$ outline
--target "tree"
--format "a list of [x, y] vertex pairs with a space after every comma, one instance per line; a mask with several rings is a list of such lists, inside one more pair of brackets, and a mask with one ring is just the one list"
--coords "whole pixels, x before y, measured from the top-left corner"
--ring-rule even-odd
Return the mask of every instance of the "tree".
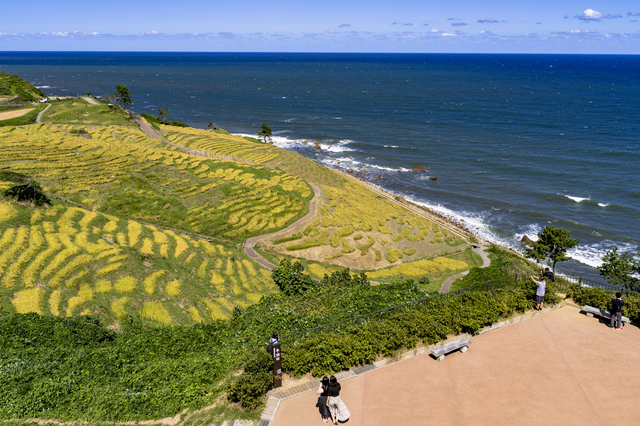
[[282, 259], [278, 267], [274, 268], [272, 272], [272, 278], [275, 284], [277, 284], [283, 293], [287, 295], [302, 294], [316, 285], [309, 276], [303, 273], [304, 269], [303, 265], [297, 261], [292, 264], [288, 259]]
[[606, 281], [617, 286], [625, 286], [627, 289], [635, 291], [640, 287], [640, 281], [638, 277], [640, 273], [640, 261], [634, 259], [630, 253], [626, 252], [618, 254], [618, 246], [612, 250], [607, 252], [603, 258], [603, 264], [597, 268]]
[[116, 91], [114, 95], [116, 100], [121, 103], [124, 111], [126, 111], [126, 105], [135, 103], [131, 97], [131, 92], [126, 86], [122, 85], [116, 85]]
[[38, 182], [34, 180], [29, 180], [26, 182], [17, 184], [4, 191], [4, 195], [8, 197], [14, 198], [18, 201], [23, 202], [31, 202], [37, 206], [41, 206], [45, 204], [51, 205], [51, 202]]
[[262, 129], [258, 134], [258, 135], [263, 137], [263, 140], [266, 144], [267, 140], [272, 141], [271, 137], [272, 133], [272, 129], [265, 123], [262, 124]]
[[579, 239], [571, 239], [572, 232], [560, 227], [546, 226], [543, 231], [538, 233], [538, 240], [530, 242], [530, 247], [526, 249], [524, 253], [525, 257], [534, 259], [539, 263], [546, 261], [552, 264], [554, 274], [557, 261], [558, 262], [566, 261], [572, 258], [566, 255], [567, 250], [575, 246], [579, 243]]
[[169, 113], [168, 106], [164, 106], [166, 107], [159, 108], [157, 116], [158, 121], [163, 122], [164, 122], [166, 115], [167, 117]]

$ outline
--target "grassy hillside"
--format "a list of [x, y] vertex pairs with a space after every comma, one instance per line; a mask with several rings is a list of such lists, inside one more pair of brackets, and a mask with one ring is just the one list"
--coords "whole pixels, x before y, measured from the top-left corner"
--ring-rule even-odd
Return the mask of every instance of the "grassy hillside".
[[36, 88], [26, 81], [15, 75], [0, 73], [0, 102], [10, 100], [37, 101], [47, 96], [42, 90]]
[[46, 123], [61, 124], [77, 124], [103, 126], [115, 125], [120, 126], [137, 127], [133, 121], [129, 116], [121, 113], [105, 104], [93, 105], [81, 98], [58, 102], [51, 103], [50, 107], [43, 115], [42, 122]]

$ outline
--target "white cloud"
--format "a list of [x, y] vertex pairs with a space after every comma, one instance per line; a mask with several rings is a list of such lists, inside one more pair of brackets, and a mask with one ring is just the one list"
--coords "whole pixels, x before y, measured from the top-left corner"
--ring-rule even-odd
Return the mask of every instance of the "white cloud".
[[604, 14], [598, 11], [591, 9], [585, 9], [581, 15], [576, 15], [575, 18], [585, 21], [599, 21], [603, 19], [613, 19], [622, 18], [622, 15], [618, 14]]
[[439, 32], [439, 30], [435, 28], [431, 28], [429, 32], [434, 33]]
[[444, 37], [454, 37], [457, 35], [453, 33], [442, 33], [441, 36]]

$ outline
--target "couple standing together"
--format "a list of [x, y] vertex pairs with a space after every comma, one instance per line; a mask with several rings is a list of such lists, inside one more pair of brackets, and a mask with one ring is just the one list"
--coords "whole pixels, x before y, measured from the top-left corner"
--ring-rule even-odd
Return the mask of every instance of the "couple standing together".
[[350, 413], [346, 406], [342, 401], [339, 395], [340, 394], [341, 386], [334, 375], [330, 377], [324, 377], [322, 378], [317, 392], [319, 396], [317, 406], [320, 410], [323, 420], [326, 424], [330, 418], [336, 426], [338, 421], [343, 422], [349, 421]]

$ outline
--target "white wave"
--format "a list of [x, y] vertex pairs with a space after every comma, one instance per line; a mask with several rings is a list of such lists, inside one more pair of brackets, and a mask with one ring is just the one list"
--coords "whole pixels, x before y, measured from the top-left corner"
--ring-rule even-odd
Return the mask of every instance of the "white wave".
[[41, 89], [56, 88], [54, 87], [46, 85], [42, 85], [44, 86], [35, 86], [36, 88]]
[[400, 148], [399, 146], [391, 145], [382, 145], [386, 148]]
[[606, 207], [610, 206], [610, 203], [598, 203], [598, 206], [602, 207]]
[[590, 199], [588, 196], [587, 198], [581, 197], [577, 197], [564, 194], [560, 194], [558, 195], [562, 195], [578, 203], [582, 202], [583, 201], [590, 201]]
[[610, 240], [605, 240], [601, 242], [587, 245], [579, 245], [567, 251], [568, 256], [577, 261], [593, 267], [597, 267], [601, 265], [606, 252], [611, 250], [615, 247], [619, 248], [618, 253], [624, 252], [637, 253], [638, 249], [637, 245], [629, 243], [616, 243]]
[[333, 119], [337, 120], [341, 120], [343, 118], [341, 117], [333, 117]]
[[295, 120], [295, 118], [292, 118], [284, 120], [284, 122], [291, 122]]

